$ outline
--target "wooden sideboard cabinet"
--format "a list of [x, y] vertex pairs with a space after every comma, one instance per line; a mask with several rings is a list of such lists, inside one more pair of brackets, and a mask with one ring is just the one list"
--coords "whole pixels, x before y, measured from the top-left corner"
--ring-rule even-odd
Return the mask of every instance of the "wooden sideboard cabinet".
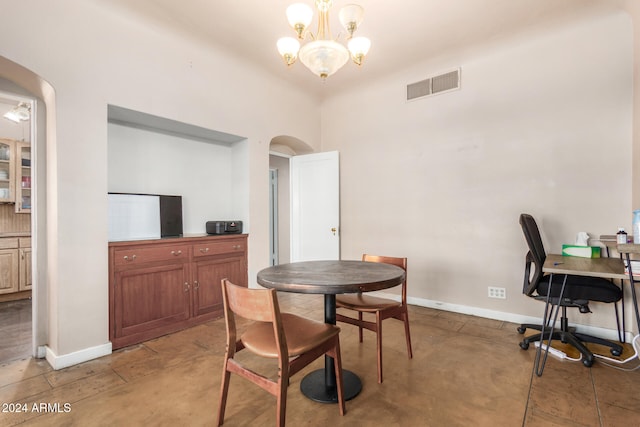
[[239, 285], [248, 286], [247, 259], [247, 234], [189, 237], [139, 241], [113, 242], [109, 243], [109, 308], [110, 312], [109, 335], [114, 349], [137, 343], [223, 316], [221, 281], [224, 277]]

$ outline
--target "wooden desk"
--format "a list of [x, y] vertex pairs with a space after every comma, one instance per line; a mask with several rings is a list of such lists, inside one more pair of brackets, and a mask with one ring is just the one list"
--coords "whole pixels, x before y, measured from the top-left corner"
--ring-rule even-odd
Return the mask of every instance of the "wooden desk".
[[[624, 282], [627, 279], [631, 288], [631, 297], [636, 317], [636, 325], [640, 334], [640, 310], [638, 307], [638, 298], [636, 294], [635, 282], [640, 278], [634, 279], [633, 271], [625, 272], [624, 264], [622, 261], [623, 256], [630, 265], [631, 259], [630, 254], [640, 254], [640, 244], [627, 243], [619, 244], [611, 239], [612, 236], [600, 236], [600, 240], [605, 246], [609, 256], [611, 248], [620, 254], [620, 258], [600, 258], [600, 260], [616, 260], [607, 262], [601, 261], [591, 262], [599, 259], [594, 259], [584, 258], [585, 261], [573, 261], [565, 265], [561, 264], [556, 266], [549, 265], [549, 272], [555, 272], [558, 267], [565, 267], [572, 270], [567, 274], [583, 275], [599, 277], [603, 277], [606, 279], [619, 279]], [[623, 301], [622, 310], [622, 324], [623, 334], [625, 327], [624, 304]], [[597, 275], [589, 270], [598, 270]], [[552, 255], [556, 258], [560, 255]], [[543, 267], [542, 271], [547, 272]]]
[[[606, 279], [618, 279], [623, 280], [627, 278], [622, 260], [618, 258], [586, 258], [548, 254], [543, 265], [542, 272], [550, 274], [549, 283], [549, 289], [546, 299], [546, 304], [541, 333], [545, 337], [545, 325], [549, 320], [550, 331], [545, 350], [544, 358], [542, 358], [542, 340], [538, 347], [534, 364], [536, 375], [541, 376], [545, 366], [549, 351], [558, 313], [563, 305], [563, 296], [566, 281], [568, 276], [585, 276]], [[566, 333], [576, 338], [574, 344], [584, 356], [582, 361], [585, 366], [590, 367], [593, 362], [593, 355], [581, 342], [578, 334], [570, 332], [565, 320], [561, 320], [561, 332], [563, 341]], [[561, 290], [556, 303], [552, 303], [551, 295], [552, 277], [556, 274], [564, 276]], [[547, 311], [551, 303], [551, 312], [547, 318]], [[562, 319], [565, 319], [564, 310]], [[621, 347], [618, 351], [622, 352]], [[555, 315], [553, 314], [555, 306]]]
[[[625, 267], [621, 258], [586, 258], [566, 256], [551, 254], [547, 256], [543, 268], [543, 272], [547, 273], [586, 276], [603, 278], [608, 279], [620, 279], [622, 284], [626, 280], [630, 281], [630, 275], [625, 271]], [[634, 283], [630, 282], [636, 318], [637, 326], [640, 332], [640, 313], [638, 307]], [[640, 245], [626, 244], [624, 245], [615, 245], [619, 252], [628, 254], [629, 246], [636, 247], [631, 249], [640, 251]], [[624, 343], [625, 322], [624, 315], [624, 303], [623, 305], [623, 317], [622, 321], [623, 327], [623, 335], [621, 339]]]
[[[336, 294], [375, 291], [400, 285], [404, 281], [405, 272], [402, 268], [389, 264], [358, 261], [337, 261], [309, 261], [278, 265], [261, 270], [257, 275], [257, 282], [262, 286], [280, 291], [324, 295], [324, 311], [325, 323], [336, 324]], [[305, 376], [301, 382], [301, 390], [304, 395], [315, 401], [329, 403], [337, 402], [335, 372], [332, 358], [325, 356], [325, 369], [315, 371]], [[361, 392], [362, 384], [358, 376], [352, 372], [343, 369], [344, 396], [346, 401], [353, 398]]]
[[587, 258], [557, 255], [555, 254], [548, 254], [543, 267], [543, 272], [557, 274], [565, 274], [623, 280], [628, 279], [622, 260], [618, 258]]

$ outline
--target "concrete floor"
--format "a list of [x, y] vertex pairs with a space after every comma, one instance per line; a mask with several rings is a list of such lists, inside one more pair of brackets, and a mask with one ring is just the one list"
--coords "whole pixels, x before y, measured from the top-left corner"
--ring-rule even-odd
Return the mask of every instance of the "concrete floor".
[[[640, 425], [640, 371], [624, 372], [597, 363], [590, 369], [577, 362], [549, 358], [543, 377], [532, 375], [534, 347], [525, 352], [517, 345], [521, 339], [514, 324], [412, 306], [410, 316], [414, 358], [407, 359], [402, 322], [394, 320], [384, 321], [384, 384], [377, 384], [374, 335], [365, 330], [365, 342], [359, 345], [355, 326], [342, 325], [341, 342], [344, 368], [357, 373], [363, 381], [362, 393], [346, 403], [347, 413], [343, 418], [335, 405], [316, 403], [302, 396], [299, 390], [300, 381], [306, 373], [323, 366], [322, 359], [293, 377], [288, 391], [287, 422], [290, 426], [623, 426]], [[177, 333], [117, 351], [112, 355], [54, 372], [46, 361], [31, 359], [17, 360], [0, 365], [0, 425], [75, 426], [209, 426], [215, 425], [225, 338], [224, 320], [220, 319]], [[275, 423], [275, 398], [247, 381], [232, 375], [225, 426], [269, 426]], [[322, 320], [322, 296], [280, 294], [282, 309]], [[260, 370], [274, 369], [274, 365], [246, 354], [244, 360]]]

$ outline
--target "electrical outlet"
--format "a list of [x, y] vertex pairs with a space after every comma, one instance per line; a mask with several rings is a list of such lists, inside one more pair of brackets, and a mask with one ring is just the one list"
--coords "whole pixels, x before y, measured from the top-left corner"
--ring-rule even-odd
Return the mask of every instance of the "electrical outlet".
[[488, 298], [506, 299], [506, 290], [505, 288], [497, 287], [490, 287], [492, 286], [488, 287]]

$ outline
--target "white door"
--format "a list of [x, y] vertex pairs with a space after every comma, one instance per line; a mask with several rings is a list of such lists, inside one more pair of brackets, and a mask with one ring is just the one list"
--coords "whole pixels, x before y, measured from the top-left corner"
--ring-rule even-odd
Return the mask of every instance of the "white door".
[[340, 256], [339, 215], [339, 155], [337, 151], [314, 154], [295, 156], [290, 159], [291, 189], [291, 261], [328, 260], [338, 260]]

